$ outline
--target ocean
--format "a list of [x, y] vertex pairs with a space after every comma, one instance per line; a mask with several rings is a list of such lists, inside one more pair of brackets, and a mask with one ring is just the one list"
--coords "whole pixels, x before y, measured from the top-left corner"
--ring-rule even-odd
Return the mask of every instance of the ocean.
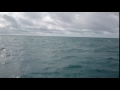
[[0, 38], [0, 78], [119, 78], [119, 38], [99, 38], [71, 37], [67, 37], [47, 36], [15, 36], [1, 35]]

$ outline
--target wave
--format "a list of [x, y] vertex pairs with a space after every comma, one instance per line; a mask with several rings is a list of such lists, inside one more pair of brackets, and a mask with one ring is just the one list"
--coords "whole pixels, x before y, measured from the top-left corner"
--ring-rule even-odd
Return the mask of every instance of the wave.
[[33, 72], [25, 75], [21, 75], [20, 78], [35, 78], [37, 76], [42, 77], [46, 77], [48, 78], [53, 77], [57, 77], [55, 76], [59, 77], [60, 73], [61, 72], [55, 71], [53, 72], [41, 72], [43, 73], [39, 72]]
[[109, 72], [108, 70], [100, 69], [95, 69], [94, 72], [100, 72], [98, 73], [104, 72], [102, 73]]
[[6, 51], [6, 49], [4, 48], [0, 48], [0, 51]]
[[61, 49], [60, 52], [68, 53], [73, 52], [81, 52], [86, 51], [84, 49], [76, 48], [72, 48], [68, 49], [67, 50], [65, 49]]
[[110, 57], [106, 59], [109, 60], [118, 60], [112, 57]]
[[111, 50], [113, 51], [109, 50], [99, 49], [100, 50], [95, 49], [97, 50], [93, 50], [93, 52], [104, 52], [108, 53], [106, 52], [113, 53], [117, 53], [119, 51], [115, 50], [117, 51], [113, 50], [115, 51]]
[[77, 56], [66, 56], [62, 57], [62, 59], [70, 59], [77, 58]]
[[69, 69], [80, 68], [84, 67], [80, 65], [70, 65], [68, 66], [63, 68]]
[[2, 53], [0, 57], [10, 57], [11, 55], [7, 53], [3, 54]]

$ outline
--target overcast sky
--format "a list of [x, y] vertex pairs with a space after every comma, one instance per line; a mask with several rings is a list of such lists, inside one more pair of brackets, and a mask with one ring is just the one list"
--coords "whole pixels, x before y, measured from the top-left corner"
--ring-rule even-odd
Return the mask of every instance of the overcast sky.
[[49, 36], [71, 36], [90, 37], [103, 37], [118, 38], [119, 36], [119, 12], [0, 12], [0, 34], [3, 35], [7, 34], [14, 35], [32, 35]]

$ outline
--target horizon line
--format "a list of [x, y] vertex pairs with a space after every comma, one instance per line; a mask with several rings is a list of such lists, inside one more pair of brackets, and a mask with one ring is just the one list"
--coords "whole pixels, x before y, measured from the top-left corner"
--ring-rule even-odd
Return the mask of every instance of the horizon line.
[[16, 36], [41, 36], [45, 37], [43, 36], [47, 37], [45, 36], [54, 37], [78, 37], [91, 38], [115, 38], [119, 39], [119, 37], [97, 37], [85, 36], [67, 36], [57, 35], [59, 36], [55, 35], [51, 36], [53, 35], [33, 35], [21, 34], [0, 34], [0, 35], [5, 36], [13, 36], [11, 35]]

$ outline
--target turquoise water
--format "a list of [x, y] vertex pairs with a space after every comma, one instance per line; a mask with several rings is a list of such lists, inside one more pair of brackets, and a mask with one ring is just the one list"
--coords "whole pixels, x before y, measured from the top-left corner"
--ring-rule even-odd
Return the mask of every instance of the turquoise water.
[[119, 78], [119, 39], [111, 38], [92, 38], [72, 37], [52, 37], [44, 36], [46, 37], [38, 36], [0, 36], [0, 78]]

